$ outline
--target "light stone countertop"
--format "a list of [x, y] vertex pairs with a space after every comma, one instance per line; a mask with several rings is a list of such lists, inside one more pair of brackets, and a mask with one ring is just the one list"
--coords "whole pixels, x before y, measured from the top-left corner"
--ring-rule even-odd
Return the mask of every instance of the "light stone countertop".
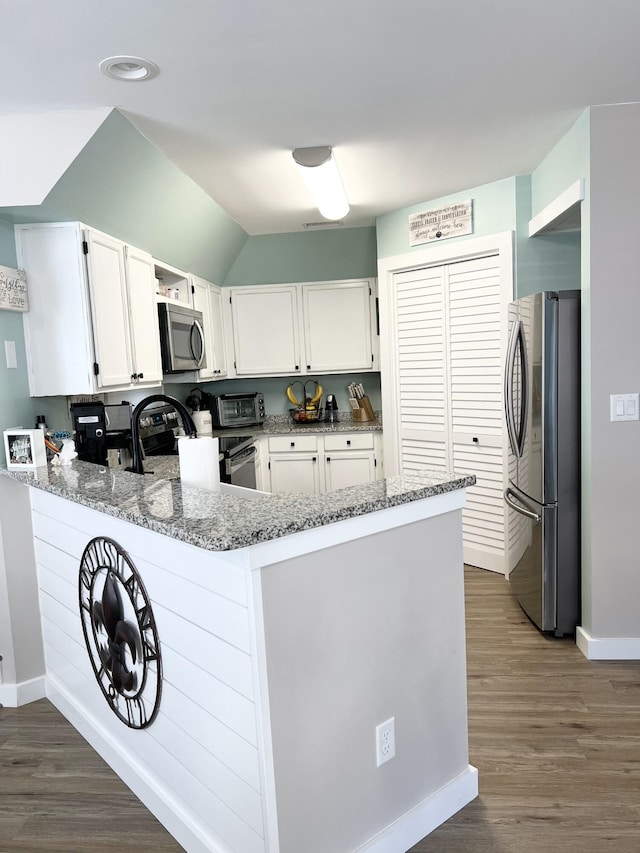
[[[31, 473], [0, 466], [0, 474], [140, 526], [205, 549], [216, 551], [233, 550], [395, 506], [471, 486], [475, 483], [475, 476], [427, 470], [317, 495], [308, 495], [299, 493], [271, 494], [248, 492], [250, 499], [226, 493], [224, 483], [220, 494], [180, 483], [178, 456], [151, 456], [144, 462], [148, 473], [143, 476], [76, 460], [68, 467], [44, 466]], [[349, 413], [342, 413], [337, 423], [296, 424], [286, 415], [269, 415], [263, 426], [214, 431], [214, 436], [250, 435], [254, 438], [272, 435], [343, 433], [357, 431], [382, 431], [380, 418], [373, 422], [353, 422]]]
[[292, 493], [272, 495], [251, 493], [250, 500], [233, 495], [208, 491], [180, 483], [177, 455], [146, 460], [153, 465], [153, 474], [139, 475], [76, 460], [68, 467], [43, 466], [29, 473], [0, 466], [1, 474], [115, 517], [205, 549], [216, 551], [233, 550], [395, 506], [467, 487], [475, 483], [475, 476], [428, 471], [395, 477], [319, 495]]
[[330, 423], [322, 421], [311, 423], [294, 423], [288, 415], [268, 415], [263, 425], [214, 430], [213, 435], [218, 437], [240, 435], [251, 435], [254, 439], [264, 436], [269, 436], [303, 434], [336, 434], [348, 432], [382, 432], [382, 422], [380, 413], [377, 413], [376, 421], [361, 422], [352, 420], [351, 414], [340, 412], [338, 422]]

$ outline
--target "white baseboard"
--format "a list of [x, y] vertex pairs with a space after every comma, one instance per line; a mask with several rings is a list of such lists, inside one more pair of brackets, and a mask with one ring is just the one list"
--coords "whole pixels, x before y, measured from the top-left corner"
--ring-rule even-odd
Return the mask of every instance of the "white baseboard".
[[0, 684], [0, 705], [7, 707], [18, 707], [46, 697], [45, 676], [41, 676], [24, 682], [12, 684], [4, 683]]
[[576, 633], [576, 645], [587, 659], [592, 660], [640, 660], [640, 638], [593, 638], [583, 627], [578, 626]]
[[46, 680], [47, 697], [149, 810], [184, 849], [192, 853], [228, 853], [228, 847], [214, 838], [182, 805], [175, 797], [130, 754], [123, 752], [116, 740], [99, 721], [87, 713], [86, 709], [79, 707], [75, 699], [60, 681], [49, 675]]
[[433, 794], [357, 849], [354, 853], [403, 853], [413, 846], [470, 802], [478, 795], [478, 773], [476, 768], [469, 765], [466, 771]]

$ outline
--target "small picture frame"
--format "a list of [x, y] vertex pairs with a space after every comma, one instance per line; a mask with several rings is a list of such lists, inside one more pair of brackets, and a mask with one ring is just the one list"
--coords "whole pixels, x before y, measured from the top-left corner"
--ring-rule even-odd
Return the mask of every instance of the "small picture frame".
[[20, 427], [16, 427], [4, 431], [4, 440], [6, 463], [8, 469], [34, 470], [41, 466], [45, 466], [47, 461], [43, 430], [39, 429], [27, 429]]

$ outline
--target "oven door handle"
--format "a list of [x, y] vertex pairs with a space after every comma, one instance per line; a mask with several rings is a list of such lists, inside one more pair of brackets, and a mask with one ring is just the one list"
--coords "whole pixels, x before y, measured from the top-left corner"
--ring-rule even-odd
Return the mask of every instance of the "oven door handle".
[[253, 461], [256, 454], [256, 447], [253, 446], [240, 453], [236, 457], [232, 457], [226, 460], [227, 473], [231, 474], [238, 470], [245, 465]]

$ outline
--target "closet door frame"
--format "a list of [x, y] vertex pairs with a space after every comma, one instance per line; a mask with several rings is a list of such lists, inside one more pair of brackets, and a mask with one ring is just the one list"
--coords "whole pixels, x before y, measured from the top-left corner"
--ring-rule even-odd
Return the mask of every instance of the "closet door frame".
[[380, 259], [378, 265], [380, 329], [380, 358], [383, 422], [384, 426], [383, 434], [385, 467], [386, 476], [396, 475], [401, 471], [400, 444], [398, 432], [399, 390], [394, 380], [397, 373], [396, 342], [395, 337], [397, 324], [394, 276], [415, 269], [449, 264], [490, 255], [498, 255], [501, 285], [511, 294], [509, 301], [513, 300], [513, 231], [507, 231], [492, 235], [471, 238], [452, 243], [435, 243], [401, 255]]

